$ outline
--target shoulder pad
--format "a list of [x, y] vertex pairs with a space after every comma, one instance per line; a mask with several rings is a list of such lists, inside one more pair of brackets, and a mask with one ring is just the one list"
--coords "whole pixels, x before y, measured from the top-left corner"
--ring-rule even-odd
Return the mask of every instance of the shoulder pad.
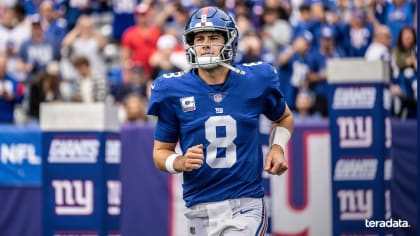
[[258, 62], [244, 63], [242, 65], [249, 70], [258, 70], [258, 73], [268, 73], [266, 72], [272, 73], [274, 70], [274, 73], [277, 73], [276, 69], [270, 64], [262, 61], [256, 61]]
[[258, 62], [243, 63], [242, 65], [246, 67], [250, 67], [257, 66], [263, 64], [263, 62], [261, 61], [256, 61]]

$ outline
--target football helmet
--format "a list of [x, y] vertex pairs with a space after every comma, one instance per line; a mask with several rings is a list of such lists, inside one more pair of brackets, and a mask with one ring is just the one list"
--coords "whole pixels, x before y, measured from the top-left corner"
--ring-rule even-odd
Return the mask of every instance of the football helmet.
[[[234, 19], [224, 11], [216, 7], [204, 7], [195, 11], [188, 19], [183, 36], [183, 41], [186, 51], [187, 61], [195, 68], [211, 69], [219, 65], [226, 65], [226, 61], [232, 61], [236, 54], [238, 42], [238, 31]], [[194, 48], [201, 45], [194, 45], [194, 35], [198, 32], [204, 31], [216, 31], [222, 33], [225, 39], [225, 42], [221, 51], [219, 55], [215, 56], [204, 56], [198, 57]]]

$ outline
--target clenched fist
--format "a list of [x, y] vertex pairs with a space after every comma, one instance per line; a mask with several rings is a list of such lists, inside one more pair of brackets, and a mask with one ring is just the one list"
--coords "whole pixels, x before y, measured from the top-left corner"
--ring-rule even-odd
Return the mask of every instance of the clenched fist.
[[284, 150], [278, 145], [273, 145], [268, 153], [266, 158], [264, 170], [273, 175], [280, 175], [284, 173], [288, 168], [288, 165], [284, 156]]
[[179, 156], [175, 161], [174, 166], [177, 171], [191, 171], [195, 169], [199, 169], [202, 165], [204, 160], [204, 157], [203, 144], [199, 144], [191, 147], [187, 149], [186, 153], [182, 156]]

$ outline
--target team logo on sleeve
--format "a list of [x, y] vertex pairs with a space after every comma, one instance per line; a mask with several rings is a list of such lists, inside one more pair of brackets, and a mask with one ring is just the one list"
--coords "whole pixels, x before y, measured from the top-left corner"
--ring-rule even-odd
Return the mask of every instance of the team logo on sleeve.
[[193, 96], [189, 97], [184, 97], [180, 99], [181, 105], [184, 112], [188, 112], [196, 110], [195, 100]]

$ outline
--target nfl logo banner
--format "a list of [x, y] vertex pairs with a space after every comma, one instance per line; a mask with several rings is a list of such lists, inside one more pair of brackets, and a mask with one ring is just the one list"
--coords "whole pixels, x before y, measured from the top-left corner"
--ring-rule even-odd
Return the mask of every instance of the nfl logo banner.
[[13, 126], [0, 125], [1, 134], [0, 137], [0, 186], [41, 186], [41, 169], [42, 164], [41, 157], [41, 135], [38, 127], [26, 127], [22, 130], [17, 127]]

